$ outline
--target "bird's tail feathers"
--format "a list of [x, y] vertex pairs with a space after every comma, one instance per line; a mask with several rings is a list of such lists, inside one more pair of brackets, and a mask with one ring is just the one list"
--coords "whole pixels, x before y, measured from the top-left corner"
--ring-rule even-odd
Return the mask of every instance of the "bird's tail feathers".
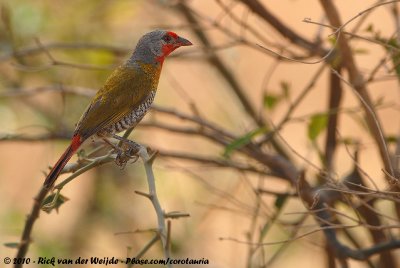
[[53, 167], [50, 172], [47, 176], [44, 182], [44, 187], [49, 188], [51, 188], [65, 166], [73, 155], [77, 150], [79, 147], [80, 143], [79, 139], [73, 139], [71, 144], [66, 150], [57, 162]]

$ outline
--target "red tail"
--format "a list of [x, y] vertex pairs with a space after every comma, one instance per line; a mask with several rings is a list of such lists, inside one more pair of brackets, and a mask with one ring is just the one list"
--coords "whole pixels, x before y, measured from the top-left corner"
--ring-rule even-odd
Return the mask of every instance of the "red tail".
[[44, 187], [48, 188], [52, 187], [52, 186], [65, 166], [73, 155], [77, 150], [81, 144], [81, 139], [79, 135], [75, 135], [72, 140], [71, 144], [70, 145], [63, 154], [54, 166], [46, 178], [44, 183]]

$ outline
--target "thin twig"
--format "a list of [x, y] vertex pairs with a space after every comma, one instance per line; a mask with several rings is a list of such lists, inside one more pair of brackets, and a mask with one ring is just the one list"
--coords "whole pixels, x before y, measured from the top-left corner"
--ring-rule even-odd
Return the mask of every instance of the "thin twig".
[[[159, 234], [156, 234], [137, 254], [132, 258], [136, 260], [140, 259], [160, 238]], [[135, 264], [133, 262], [129, 262], [127, 266], [129, 268], [133, 267]]]
[[[381, 158], [386, 170], [394, 177], [394, 172], [384, 136], [380, 121], [372, 108], [372, 102], [366, 87], [364, 79], [357, 66], [350, 46], [346, 37], [347, 36], [342, 36], [338, 41], [343, 62], [343, 65], [347, 70], [349, 74], [349, 82], [343, 79], [341, 80], [343, 81], [351, 86], [357, 94], [365, 110], [366, 120], [371, 130], [371, 133], [377, 144], [380, 152]], [[393, 3], [399, 1], [392, 1], [376, 5], [361, 12], [343, 24], [342, 24], [336, 7], [331, 0], [319, 0], [326, 13], [328, 18], [333, 26], [338, 28], [334, 33], [340, 33], [343, 28], [356, 18], [360, 16], [364, 13], [384, 4]]]

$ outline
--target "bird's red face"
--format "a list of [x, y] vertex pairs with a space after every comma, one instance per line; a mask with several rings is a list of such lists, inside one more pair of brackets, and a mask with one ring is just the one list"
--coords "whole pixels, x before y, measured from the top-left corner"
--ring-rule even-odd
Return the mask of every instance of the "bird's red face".
[[170, 31], [160, 30], [155, 30], [144, 35], [139, 41], [133, 54], [132, 55], [131, 60], [154, 64], [158, 63], [162, 64], [165, 58], [177, 48], [183, 46], [189, 46], [193, 44], [186, 39], [179, 36], [175, 33]]
[[161, 55], [157, 57], [157, 61], [161, 62], [162, 63], [166, 57], [176, 49], [182, 46], [189, 46], [193, 44], [188, 40], [179, 36], [175, 33], [171, 31], [166, 31], [164, 35], [162, 37], [160, 42], [161, 48]]

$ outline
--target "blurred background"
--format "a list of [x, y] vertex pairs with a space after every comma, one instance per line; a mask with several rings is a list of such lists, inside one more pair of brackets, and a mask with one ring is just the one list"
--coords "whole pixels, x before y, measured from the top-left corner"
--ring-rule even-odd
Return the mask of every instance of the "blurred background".
[[[169, 29], [192, 41], [193, 46], [179, 49], [165, 62], [155, 103], [156, 107], [130, 135], [130, 139], [160, 151], [154, 165], [159, 200], [165, 210], [188, 212], [190, 217], [171, 220], [171, 249], [173, 258], [206, 258], [210, 267], [335, 267], [334, 254], [327, 249], [326, 237], [305, 201], [298, 197], [295, 180], [283, 175], [285, 168], [274, 169], [266, 156], [279, 156], [286, 160], [286, 167], [305, 172], [309, 184], [314, 188], [342, 185], [355, 166], [354, 153], [359, 149], [359, 164], [366, 189], [388, 190], [382, 156], [364, 118], [365, 113], [346, 70], [346, 64], [337, 49], [337, 37], [328, 26], [333, 24], [320, 2], [288, 0], [274, 1], [254, 0], [130, 1], [126, 0], [112, 1], [2, 0], [1, 4], [0, 55], [0, 257], [14, 257], [16, 249], [2, 244], [18, 242], [26, 216], [50, 166], [54, 164], [66, 147], [75, 125], [96, 90], [101, 87], [113, 69], [128, 58], [137, 41], [143, 34], [156, 28]], [[133, 192], [148, 190], [143, 165], [139, 161], [122, 169], [112, 162], [92, 169], [67, 184], [61, 191], [69, 200], [56, 211], [41, 214], [34, 228], [28, 257], [44, 256], [64, 258], [119, 257], [135, 256], [151, 238], [157, 225], [156, 216], [149, 200]], [[398, 44], [399, 20], [396, 3], [376, 7], [357, 17], [344, 28], [359, 72], [365, 80], [372, 107], [380, 121], [391, 157], [395, 160], [398, 131]], [[375, 245], [377, 239], [362, 219], [356, 224], [352, 219], [363, 218], [352, 205], [360, 201], [360, 195], [350, 193], [334, 200], [331, 205], [349, 218], [337, 216], [342, 226], [349, 225], [349, 233], [337, 231], [338, 240], [352, 248]], [[381, 239], [398, 236], [398, 231], [390, 227], [398, 223], [394, 200], [379, 197], [372, 210], [382, 219], [376, 225], [385, 226]], [[336, 0], [334, 4], [343, 24], [364, 10], [383, 1], [352, 1]], [[384, 267], [378, 253], [368, 261], [349, 260], [350, 267]], [[163, 258], [161, 246], [156, 243], [143, 258]], [[83, 149], [86, 154], [101, 143], [88, 143]], [[329, 101], [340, 92], [340, 104], [332, 106]], [[394, 250], [389, 258], [394, 266], [399, 254]], [[59, 183], [71, 174], [63, 174]], [[70, 162], [75, 163], [78, 159], [75, 155]]]

